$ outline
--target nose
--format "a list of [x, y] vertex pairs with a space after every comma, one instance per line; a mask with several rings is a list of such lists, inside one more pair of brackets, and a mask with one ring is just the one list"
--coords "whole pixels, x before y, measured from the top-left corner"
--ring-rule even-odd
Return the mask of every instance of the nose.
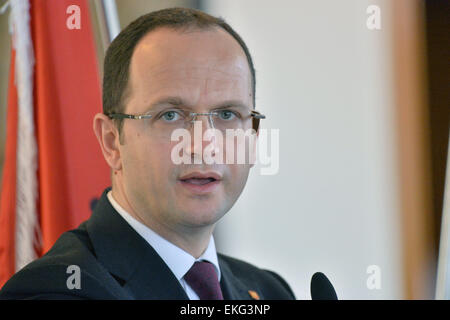
[[186, 151], [190, 154], [195, 163], [202, 163], [204, 159], [204, 149], [209, 148], [210, 153], [213, 157], [220, 151], [219, 146], [217, 136], [216, 138], [217, 133], [214, 127], [214, 123], [211, 114], [207, 113], [201, 113], [196, 115], [192, 118], [190, 127], [191, 139], [191, 143], [188, 147]]

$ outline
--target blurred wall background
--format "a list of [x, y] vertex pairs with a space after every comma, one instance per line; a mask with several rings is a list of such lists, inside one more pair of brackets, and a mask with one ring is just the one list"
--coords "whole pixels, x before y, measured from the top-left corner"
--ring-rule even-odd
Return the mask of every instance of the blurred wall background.
[[[399, 208], [395, 167], [395, 137], [392, 88], [390, 7], [383, 1], [308, 1], [284, 0], [275, 4], [267, 1], [205, 1], [205, 9], [213, 14], [223, 16], [245, 39], [255, 60], [257, 79], [256, 108], [268, 116], [263, 123], [263, 127], [280, 129], [280, 158], [279, 173], [272, 176], [261, 176], [258, 168], [254, 168], [245, 191], [232, 211], [228, 214], [218, 230], [220, 249], [270, 269], [276, 270], [286, 277], [300, 299], [310, 298], [309, 287], [312, 274], [317, 271], [325, 273], [334, 285], [339, 297], [346, 299], [390, 299], [402, 298], [402, 288]], [[379, 4], [382, 15], [382, 30], [369, 30], [366, 26], [368, 4]], [[366, 284], [368, 277], [367, 268], [372, 265], [380, 267], [382, 278], [381, 289], [369, 290]]]
[[[410, 265], [417, 262], [408, 258], [412, 249], [405, 250], [406, 233], [405, 228], [404, 186], [405, 182], [399, 163], [408, 153], [400, 155], [399, 120], [408, 110], [399, 113], [398, 84], [398, 53], [409, 53], [396, 46], [399, 8], [394, 8], [390, 0], [283, 0], [279, 1], [159, 0], [116, 0], [121, 28], [139, 16], [150, 11], [176, 6], [199, 8], [211, 14], [223, 17], [246, 41], [254, 60], [256, 71], [256, 109], [267, 115], [261, 126], [267, 129], [279, 129], [279, 172], [274, 175], [261, 175], [262, 165], [255, 165], [241, 198], [218, 226], [215, 235], [219, 251], [280, 273], [289, 283], [299, 299], [310, 299], [309, 287], [312, 274], [317, 271], [323, 271], [334, 285], [340, 299], [398, 299], [415, 297], [432, 298], [434, 268], [433, 251], [424, 263], [426, 275], [417, 274], [425, 284], [415, 287], [414, 295], [406, 288], [413, 279], [404, 276]], [[0, 15], [0, 139], [0, 168], [3, 161], [6, 98], [9, 64], [9, 36], [7, 32], [7, 15]], [[368, 30], [366, 23], [370, 14], [366, 12], [369, 5], [377, 5], [381, 11], [381, 30]], [[367, 284], [374, 265], [380, 271], [381, 288], [371, 290]], [[426, 250], [422, 235], [417, 234], [419, 250]], [[426, 215], [430, 209], [425, 204], [416, 215]], [[103, 61], [101, 48], [98, 61]], [[418, 170], [427, 170], [425, 165]]]

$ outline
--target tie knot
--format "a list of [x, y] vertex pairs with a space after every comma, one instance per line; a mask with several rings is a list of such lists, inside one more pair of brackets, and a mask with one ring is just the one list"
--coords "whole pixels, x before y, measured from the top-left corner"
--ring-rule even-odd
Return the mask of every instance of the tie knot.
[[196, 262], [185, 275], [184, 278], [185, 280], [197, 294], [201, 300], [223, 300], [223, 296], [221, 290], [216, 271], [213, 264], [205, 261]]

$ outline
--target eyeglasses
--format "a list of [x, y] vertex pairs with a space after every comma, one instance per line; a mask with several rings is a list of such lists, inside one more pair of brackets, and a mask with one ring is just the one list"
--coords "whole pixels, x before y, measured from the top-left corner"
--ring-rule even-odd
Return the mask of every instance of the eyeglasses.
[[252, 119], [252, 127], [256, 132], [258, 131], [260, 119], [265, 119], [265, 116], [257, 111], [244, 108], [230, 108], [214, 110], [210, 112], [202, 113], [193, 112], [179, 108], [171, 108], [160, 111], [151, 111], [141, 115], [135, 115], [120, 113], [112, 113], [107, 116], [112, 119], [144, 119], [147, 125], [154, 135], [166, 137], [170, 137], [173, 131], [177, 129], [189, 129], [195, 122], [198, 116], [207, 116], [209, 124], [212, 129], [219, 129], [224, 135], [228, 129], [250, 129], [250, 119]]

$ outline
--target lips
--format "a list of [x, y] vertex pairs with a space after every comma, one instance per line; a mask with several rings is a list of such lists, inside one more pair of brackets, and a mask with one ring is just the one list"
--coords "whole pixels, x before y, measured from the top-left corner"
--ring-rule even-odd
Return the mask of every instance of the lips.
[[179, 179], [182, 186], [183, 186], [192, 192], [197, 193], [207, 193], [213, 191], [219, 184], [222, 179], [221, 175], [215, 172], [193, 172], [182, 176]]
[[221, 180], [222, 178], [223, 177], [219, 174], [215, 172], [193, 172], [180, 177], [180, 180], [184, 181], [189, 180], [211, 180], [209, 179], [217, 180]]

